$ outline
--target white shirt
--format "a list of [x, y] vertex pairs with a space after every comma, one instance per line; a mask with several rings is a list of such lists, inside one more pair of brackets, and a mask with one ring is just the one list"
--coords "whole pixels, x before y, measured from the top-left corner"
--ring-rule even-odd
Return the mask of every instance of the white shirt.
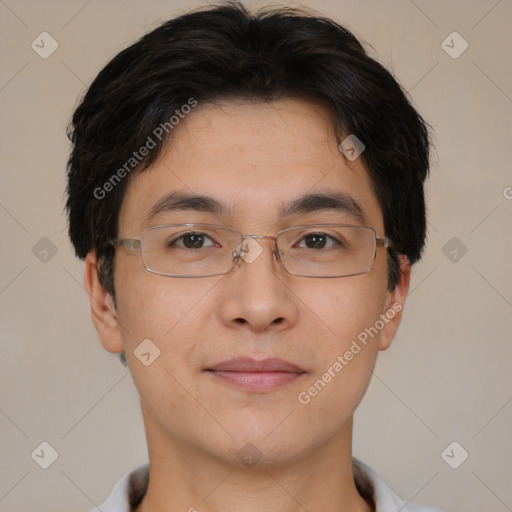
[[[387, 486], [374, 470], [353, 456], [353, 469], [355, 482], [359, 491], [364, 498], [373, 497], [376, 512], [442, 512], [439, 510], [403, 501]], [[116, 484], [107, 500], [100, 506], [89, 511], [92, 512], [131, 512], [130, 503], [130, 496], [137, 496], [144, 492], [147, 485], [149, 469], [149, 464], [143, 464], [126, 473]]]

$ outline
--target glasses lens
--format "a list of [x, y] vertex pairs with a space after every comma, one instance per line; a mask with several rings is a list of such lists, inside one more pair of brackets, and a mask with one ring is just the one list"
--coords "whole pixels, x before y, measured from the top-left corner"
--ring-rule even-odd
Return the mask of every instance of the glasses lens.
[[283, 265], [290, 274], [314, 277], [340, 277], [368, 272], [374, 265], [376, 249], [376, 236], [373, 229], [366, 227], [331, 225], [306, 226], [288, 229], [280, 233], [277, 242]]
[[225, 274], [233, 268], [234, 262], [232, 255], [234, 248], [241, 243], [242, 237], [240, 233], [230, 228], [205, 224], [190, 224], [186, 225], [177, 225], [159, 226], [146, 229], [142, 235], [142, 256], [145, 267], [152, 272], [164, 275], [180, 277], [193, 277]]

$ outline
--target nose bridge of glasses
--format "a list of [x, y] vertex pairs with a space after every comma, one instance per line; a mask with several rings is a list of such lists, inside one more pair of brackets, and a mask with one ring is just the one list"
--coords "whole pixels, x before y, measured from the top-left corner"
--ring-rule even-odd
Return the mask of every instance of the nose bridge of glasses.
[[245, 235], [243, 238], [244, 240], [248, 238], [252, 238], [252, 239], [256, 238], [261, 239], [271, 239], [276, 240], [276, 238], [275, 236], [265, 235]]
[[[277, 236], [263, 235], [244, 235], [240, 243], [235, 250], [232, 255], [234, 259], [239, 257], [251, 251], [250, 245], [246, 241], [247, 239], [251, 240], [258, 239], [268, 239], [274, 241], [274, 247], [272, 250], [273, 255], [279, 259], [280, 259], [279, 251], [277, 250], [277, 246], [276, 244], [277, 240]], [[260, 247], [259, 253], [263, 252], [263, 248], [255, 240], [255, 243]], [[252, 250], [254, 255], [255, 250]]]

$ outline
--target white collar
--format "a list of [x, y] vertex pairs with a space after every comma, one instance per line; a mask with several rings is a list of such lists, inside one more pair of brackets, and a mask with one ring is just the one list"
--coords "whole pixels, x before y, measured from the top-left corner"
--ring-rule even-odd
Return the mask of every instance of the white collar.
[[[396, 495], [378, 475], [374, 470], [364, 463], [353, 457], [352, 459], [353, 465], [354, 479], [359, 490], [372, 496], [376, 507], [375, 512], [441, 512], [439, 510], [403, 501]], [[141, 488], [147, 480], [149, 471], [149, 464], [143, 464], [133, 469], [127, 473], [117, 482], [108, 498], [102, 505], [91, 510], [90, 512], [131, 512], [129, 501], [130, 493], [135, 493], [137, 488]]]

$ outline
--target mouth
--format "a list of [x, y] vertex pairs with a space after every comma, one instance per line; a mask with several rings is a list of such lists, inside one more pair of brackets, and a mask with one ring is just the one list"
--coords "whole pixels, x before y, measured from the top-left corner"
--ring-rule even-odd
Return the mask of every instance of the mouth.
[[278, 358], [272, 358], [259, 361], [248, 358], [237, 358], [217, 364], [213, 367], [206, 370], [215, 378], [219, 379], [224, 382], [247, 391], [258, 392], [266, 392], [274, 390], [292, 382], [300, 378], [306, 374], [304, 370], [289, 362]]

